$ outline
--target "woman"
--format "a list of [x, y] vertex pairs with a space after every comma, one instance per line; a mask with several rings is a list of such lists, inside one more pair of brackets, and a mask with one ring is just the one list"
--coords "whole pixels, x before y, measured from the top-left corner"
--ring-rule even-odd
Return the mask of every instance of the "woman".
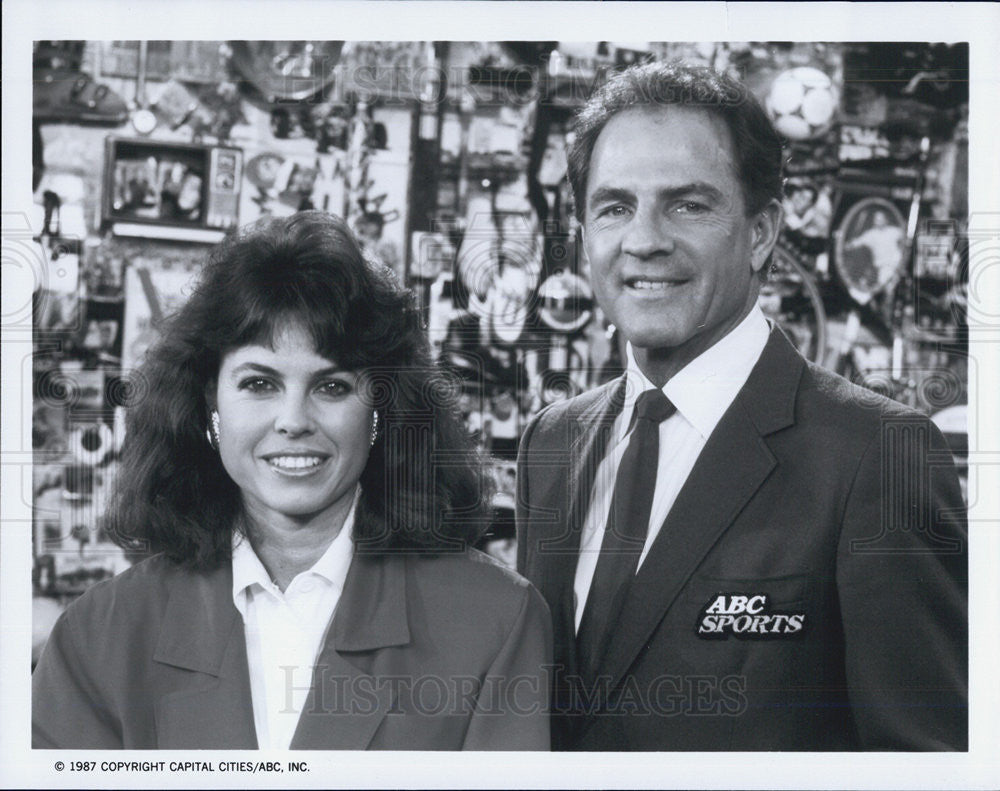
[[159, 553], [87, 592], [60, 618], [33, 677], [34, 747], [73, 748], [547, 749], [548, 743], [546, 665], [551, 641], [547, 607], [526, 581], [470, 549], [482, 523], [479, 468], [453, 412], [446, 380], [431, 366], [417, 311], [388, 271], [365, 260], [343, 220], [315, 211], [262, 221], [225, 242], [212, 256], [194, 293], [147, 356], [129, 417], [117, 499], [106, 526], [124, 547], [153, 549]]

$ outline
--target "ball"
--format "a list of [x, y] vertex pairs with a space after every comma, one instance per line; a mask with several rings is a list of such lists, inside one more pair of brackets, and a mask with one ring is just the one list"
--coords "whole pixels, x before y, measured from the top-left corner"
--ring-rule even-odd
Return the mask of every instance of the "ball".
[[791, 140], [806, 140], [825, 134], [833, 124], [839, 100], [839, 94], [830, 77], [820, 70], [810, 67], [797, 67], [781, 73], [776, 77], [765, 100], [765, 106], [779, 133]]

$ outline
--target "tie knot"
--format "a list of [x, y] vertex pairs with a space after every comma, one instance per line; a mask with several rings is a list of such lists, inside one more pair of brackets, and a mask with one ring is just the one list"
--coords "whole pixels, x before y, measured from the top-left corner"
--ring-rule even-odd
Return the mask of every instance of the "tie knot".
[[670, 417], [677, 409], [659, 388], [643, 391], [637, 400], [636, 407], [637, 417], [658, 424]]

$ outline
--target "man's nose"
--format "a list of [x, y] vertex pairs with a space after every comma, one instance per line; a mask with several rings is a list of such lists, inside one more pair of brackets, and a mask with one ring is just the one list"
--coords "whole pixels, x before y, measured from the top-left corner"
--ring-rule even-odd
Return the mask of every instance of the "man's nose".
[[639, 208], [636, 212], [627, 226], [622, 241], [622, 251], [637, 258], [646, 258], [660, 254], [670, 254], [674, 248], [674, 240], [667, 219], [661, 212], [650, 209]]
[[309, 403], [306, 398], [289, 393], [285, 395], [277, 406], [274, 427], [278, 433], [295, 436], [311, 432], [314, 424]]

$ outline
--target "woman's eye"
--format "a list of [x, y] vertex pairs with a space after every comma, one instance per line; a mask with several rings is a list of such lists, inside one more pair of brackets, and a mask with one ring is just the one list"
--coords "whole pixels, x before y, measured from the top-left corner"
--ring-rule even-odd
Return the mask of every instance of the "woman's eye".
[[351, 386], [347, 383], [340, 380], [332, 380], [322, 384], [319, 389], [324, 395], [337, 397], [345, 395], [351, 392]]
[[248, 391], [252, 393], [259, 393], [270, 392], [274, 386], [270, 381], [262, 377], [252, 377], [241, 381], [239, 385], [239, 389]]

